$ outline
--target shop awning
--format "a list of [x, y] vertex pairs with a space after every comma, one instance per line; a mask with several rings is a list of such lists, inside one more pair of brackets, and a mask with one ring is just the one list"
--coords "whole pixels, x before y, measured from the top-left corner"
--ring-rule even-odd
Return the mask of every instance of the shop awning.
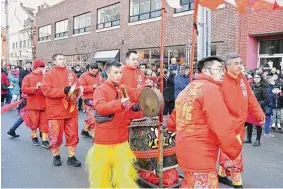
[[96, 61], [109, 61], [117, 59], [119, 55], [119, 50], [114, 50], [110, 51], [102, 51], [96, 52], [95, 56], [92, 58]]

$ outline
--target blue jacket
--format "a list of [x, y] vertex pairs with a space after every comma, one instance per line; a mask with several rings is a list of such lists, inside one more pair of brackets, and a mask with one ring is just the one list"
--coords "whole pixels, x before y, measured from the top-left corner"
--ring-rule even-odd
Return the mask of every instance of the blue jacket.
[[190, 80], [189, 78], [190, 78], [189, 76], [185, 77], [184, 75], [179, 74], [175, 76], [174, 81], [175, 85], [175, 89], [174, 94], [176, 100], [177, 98], [177, 97], [182, 90], [189, 84]]
[[13, 75], [12, 74], [8, 74], [8, 78], [10, 83], [10, 86], [14, 86], [12, 87], [14, 88], [10, 89], [11, 93], [11, 95], [20, 95], [20, 89], [19, 82], [19, 78], [17, 78]]

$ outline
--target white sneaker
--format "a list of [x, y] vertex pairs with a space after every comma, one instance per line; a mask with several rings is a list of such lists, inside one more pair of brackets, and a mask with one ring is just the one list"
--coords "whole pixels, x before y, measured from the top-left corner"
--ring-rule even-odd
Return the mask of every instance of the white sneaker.
[[273, 138], [276, 136], [269, 133], [269, 134], [264, 133], [264, 137]]
[[271, 127], [271, 128], [275, 128], [275, 123], [273, 123]]
[[281, 126], [279, 122], [277, 125], [278, 130], [279, 129], [281, 129]]

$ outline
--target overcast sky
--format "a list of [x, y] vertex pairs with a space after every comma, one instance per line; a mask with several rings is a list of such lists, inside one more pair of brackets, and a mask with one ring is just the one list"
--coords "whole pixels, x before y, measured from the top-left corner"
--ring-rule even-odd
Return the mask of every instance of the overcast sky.
[[[10, 8], [14, 9], [13, 8], [15, 3], [19, 3], [22, 2], [24, 6], [32, 8], [37, 9], [38, 6], [43, 4], [46, 3], [50, 6], [52, 6], [58, 3], [64, 1], [62, 0], [8, 0], [10, 4]], [[1, 25], [3, 26], [7, 25], [5, 23], [5, 3], [4, 5], [5, 0], [1, 0]]]

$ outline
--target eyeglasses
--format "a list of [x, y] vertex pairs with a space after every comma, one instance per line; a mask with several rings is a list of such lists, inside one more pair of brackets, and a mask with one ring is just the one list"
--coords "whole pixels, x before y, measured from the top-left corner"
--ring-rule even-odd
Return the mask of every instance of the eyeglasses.
[[219, 72], [223, 72], [222, 73], [224, 72], [224, 68], [213, 68], [209, 67], [205, 69], [215, 70]]

